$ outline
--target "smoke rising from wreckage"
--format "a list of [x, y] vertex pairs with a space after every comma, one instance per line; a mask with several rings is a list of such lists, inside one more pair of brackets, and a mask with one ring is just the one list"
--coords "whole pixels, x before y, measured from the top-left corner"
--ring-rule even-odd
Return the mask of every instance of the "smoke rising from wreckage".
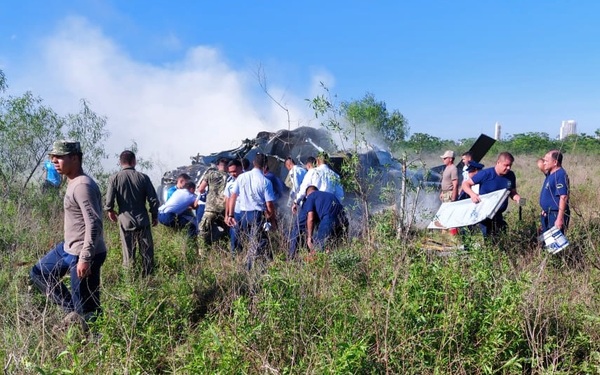
[[[206, 155], [191, 156], [192, 164], [167, 172], [163, 175], [159, 189], [159, 198], [164, 202], [167, 190], [176, 183], [177, 176], [182, 173], [188, 173], [195, 182], [199, 182], [203, 174], [221, 158], [234, 159], [248, 158], [251, 162], [257, 153], [262, 153], [268, 156], [268, 168], [284, 182], [289, 171], [284, 166], [285, 157], [291, 156], [296, 163], [304, 163], [309, 156], [315, 157], [320, 152], [325, 152], [330, 155], [331, 167], [348, 183], [342, 170], [342, 162], [351, 154], [337, 148], [330, 134], [324, 129], [319, 129], [308, 127], [300, 127], [293, 130], [280, 130], [276, 132], [259, 132], [255, 138], [243, 140], [239, 147]], [[379, 193], [381, 187], [391, 185], [399, 188], [403, 173], [401, 163], [387, 151], [373, 147], [358, 154], [360, 169], [358, 173], [358, 179], [371, 186], [368, 198], [370, 202], [380, 202]], [[438, 188], [441, 177], [439, 170], [414, 170], [408, 169], [405, 174], [409, 186], [419, 186]], [[353, 187], [346, 184], [345, 189], [349, 199], [353, 198]], [[282, 198], [288, 200], [286, 196]]]

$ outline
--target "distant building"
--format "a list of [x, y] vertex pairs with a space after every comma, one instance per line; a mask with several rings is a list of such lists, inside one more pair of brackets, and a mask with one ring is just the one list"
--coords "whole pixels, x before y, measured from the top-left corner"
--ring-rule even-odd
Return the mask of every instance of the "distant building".
[[496, 122], [495, 125], [495, 130], [494, 134], [495, 134], [494, 138], [497, 142], [498, 141], [501, 139], [501, 126], [499, 122]]
[[577, 132], [576, 128], [577, 124], [575, 120], [565, 120], [567, 121], [562, 121], [560, 129], [559, 137], [560, 141], [568, 136], [577, 134]]

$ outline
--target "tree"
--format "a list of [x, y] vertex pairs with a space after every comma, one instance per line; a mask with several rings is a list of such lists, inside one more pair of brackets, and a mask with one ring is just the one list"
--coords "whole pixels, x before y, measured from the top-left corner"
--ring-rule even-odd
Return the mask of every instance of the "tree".
[[[94, 176], [103, 172], [101, 161], [107, 156], [104, 150], [104, 143], [108, 136], [106, 129], [106, 118], [98, 115], [92, 111], [86, 101], [82, 99], [82, 110], [76, 114], [69, 114], [63, 117], [59, 116], [49, 107], [44, 105], [42, 99], [34, 96], [31, 92], [27, 92], [21, 96], [0, 97], [0, 188], [4, 193], [9, 192], [13, 187], [25, 190], [35, 174], [40, 171], [40, 167], [56, 139], [67, 138], [79, 141], [86, 156], [86, 171]], [[0, 70], [0, 92], [4, 92], [6, 85], [5, 75]]]
[[443, 149], [444, 141], [440, 138], [429, 135], [425, 133], [414, 133], [407, 142], [407, 146], [411, 149], [415, 150], [417, 153], [428, 152], [438, 152]]
[[341, 113], [349, 123], [354, 124], [363, 129], [368, 133], [373, 133], [379, 135], [389, 148], [394, 150], [398, 148], [400, 144], [405, 138], [408, 132], [408, 122], [404, 116], [396, 109], [390, 113], [387, 109], [385, 102], [376, 100], [373, 94], [367, 93], [362, 99], [358, 100], [343, 102], [341, 104]]

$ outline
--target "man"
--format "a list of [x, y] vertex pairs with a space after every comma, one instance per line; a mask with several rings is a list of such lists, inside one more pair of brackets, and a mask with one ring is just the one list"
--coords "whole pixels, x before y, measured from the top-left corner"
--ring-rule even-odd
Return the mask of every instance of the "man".
[[199, 228], [200, 234], [205, 244], [210, 246], [214, 242], [218, 240], [222, 237], [227, 226], [225, 222], [225, 198], [223, 194], [228, 177], [226, 171], [228, 160], [224, 158], [218, 160], [216, 169], [212, 168], [206, 171], [201, 180], [198, 190], [203, 195], [208, 189], [204, 211]]
[[306, 220], [307, 242], [308, 247], [312, 252], [316, 249], [323, 250], [326, 243], [335, 241], [342, 237], [347, 230], [348, 222], [343, 206], [333, 193], [326, 192], [317, 190], [317, 186], [310, 186], [306, 192], [307, 198], [302, 207], [306, 212], [307, 216]]
[[298, 213], [298, 207], [304, 202], [305, 194], [307, 188], [312, 185], [312, 181], [316, 179], [317, 170], [316, 169], [316, 158], [311, 156], [307, 158], [305, 163], [305, 167], [307, 171], [301, 183], [298, 194], [296, 196], [295, 200], [292, 205], [292, 213]]
[[444, 170], [442, 174], [441, 186], [440, 199], [443, 203], [448, 202], [456, 201], [458, 194], [458, 172], [456, 167], [454, 164], [455, 157], [453, 151], [447, 150], [441, 157], [445, 166]]
[[194, 182], [188, 180], [181, 189], [177, 189], [165, 204], [161, 205], [158, 210], [158, 222], [166, 226], [177, 229], [187, 228], [187, 234], [190, 239], [196, 239], [198, 231], [192, 209], [197, 208], [198, 202], [197, 197], [194, 193], [196, 186]]
[[[239, 222], [241, 215], [240, 205], [236, 204], [233, 212], [231, 212], [229, 203], [231, 198], [232, 190], [233, 185], [239, 175], [243, 173], [242, 163], [237, 158], [228, 163], [227, 169], [229, 176], [228, 180], [223, 193], [225, 197], [225, 217], [227, 218], [232, 215], [234, 216], [235, 220]], [[230, 243], [231, 254], [234, 255], [240, 250], [240, 244], [236, 227], [229, 227]]]
[[328, 192], [334, 194], [339, 201], [342, 202], [344, 198], [344, 191], [341, 182], [340, 176], [332, 170], [328, 165], [328, 155], [323, 152], [317, 156], [316, 161], [317, 166], [314, 169], [314, 174], [309, 170], [302, 183], [300, 190], [299, 198], [296, 199], [296, 210], [299, 203], [305, 196], [304, 193], [309, 186], [315, 186], [320, 191]]
[[472, 153], [469, 151], [465, 151], [461, 156], [461, 160], [463, 164], [462, 173], [462, 181], [466, 181], [469, 177], [469, 173], [467, 169], [472, 160]]
[[562, 167], [563, 154], [557, 150], [552, 150], [545, 154], [543, 159], [546, 177], [540, 193], [540, 205], [542, 209], [541, 218], [542, 233], [554, 226], [564, 234], [568, 226], [570, 219], [569, 196], [569, 179], [567, 173]]
[[[516, 179], [515, 174], [510, 170], [514, 161], [514, 157], [508, 152], [502, 152], [499, 155], [495, 166], [481, 170], [470, 179], [463, 182], [462, 187], [463, 191], [468, 195], [475, 204], [480, 202], [479, 194], [483, 194], [507, 188], [510, 192], [509, 197], [518, 203], [521, 199], [516, 190]], [[502, 232], [506, 229], [506, 223], [503, 218], [503, 212], [508, 208], [508, 197], [501, 205], [493, 218], [482, 221], [479, 225], [484, 238], [490, 238]], [[472, 186], [479, 184], [479, 193], [473, 192]]]
[[264, 168], [263, 171], [265, 176], [272, 184], [276, 202], [282, 197], [285, 190], [285, 186], [284, 184], [279, 177], [278, 177], [272, 172], [271, 172], [267, 163]]
[[[151, 226], [156, 226], [158, 222], [158, 215], [159, 201], [155, 190], [150, 179], [147, 175], [135, 170], [137, 163], [135, 154], [131, 151], [127, 150], [121, 153], [119, 159], [121, 170], [109, 179], [107, 190], [105, 209], [110, 220], [119, 223], [120, 236], [121, 240], [123, 257], [123, 267], [128, 268], [133, 265], [137, 248], [142, 259], [142, 275], [146, 276], [153, 272], [154, 264], [154, 247]], [[115, 211], [115, 199], [118, 205], [119, 215]], [[148, 213], [148, 209], [152, 217], [151, 221]], [[145, 207], [147, 201], [149, 208]]]
[[[48, 296], [67, 313], [65, 320], [93, 321], [101, 313], [100, 300], [100, 278], [101, 268], [106, 258], [106, 247], [103, 236], [102, 207], [102, 199], [100, 191], [95, 181], [84, 173], [82, 167], [82, 153], [79, 142], [63, 140], [55, 141], [49, 155], [58, 173], [67, 177], [67, 189], [64, 199], [64, 242], [59, 243], [35, 264], [30, 272], [30, 277], [34, 285]], [[70, 292], [61, 280], [68, 272], [70, 276]]]
[[[241, 243], [247, 247], [248, 255], [248, 260], [247, 264], [248, 270], [252, 268], [253, 264], [258, 257], [270, 256], [265, 253], [268, 242], [268, 239], [264, 224], [269, 223], [273, 228], [277, 228], [275, 201], [272, 184], [263, 174], [263, 169], [267, 162], [265, 154], [257, 154], [253, 163], [253, 169], [238, 176], [231, 189], [227, 222], [230, 227], [238, 226]], [[236, 220], [233, 213], [239, 203], [240, 221]]]
[[290, 190], [289, 195], [288, 206], [292, 207], [291, 206], [296, 198], [300, 190], [300, 186], [302, 183], [303, 179], [307, 172], [307, 170], [301, 166], [295, 164], [294, 160], [288, 156], [285, 160], [285, 166], [288, 170], [288, 174], [285, 182]]
[[191, 181], [191, 177], [186, 173], [182, 173], [177, 176], [175, 185], [170, 187], [167, 192], [166, 200], [168, 200], [177, 189], [181, 189], [188, 181]]
[[[471, 161], [468, 166], [466, 172], [467, 170], [467, 177], [463, 180], [465, 181], [472, 178], [477, 173], [484, 168], [484, 165], [477, 162]], [[465, 199], [470, 198], [464, 191], [461, 191], [457, 200], [461, 200]], [[471, 186], [471, 188], [476, 194], [479, 194], [479, 185], [475, 185]]]

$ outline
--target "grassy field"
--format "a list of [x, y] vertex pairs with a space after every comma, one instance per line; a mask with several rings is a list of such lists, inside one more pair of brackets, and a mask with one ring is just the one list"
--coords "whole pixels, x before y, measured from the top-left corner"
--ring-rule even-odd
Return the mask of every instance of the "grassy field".
[[[571, 178], [573, 216], [568, 236], [572, 246], [556, 256], [549, 255], [535, 244], [539, 210], [537, 203], [543, 176], [537, 169], [534, 156], [517, 156], [514, 166], [520, 195], [528, 199], [521, 221], [512, 202], [507, 215], [510, 229], [501, 249], [482, 246], [454, 256], [441, 257], [421, 245], [431, 233], [418, 230], [397, 239], [394, 211], [378, 213], [369, 220], [370, 240], [357, 238], [331, 254], [321, 254], [311, 261], [286, 262], [281, 237], [273, 238], [275, 260], [262, 269], [244, 272], [243, 257], [231, 258], [225, 245], [199, 251], [188, 247], [183, 236], [160, 227], [155, 229], [157, 272], [146, 280], [122, 269], [120, 244], [116, 226], [106, 220], [105, 228], [109, 254], [103, 269], [103, 315], [94, 326], [95, 335], [85, 335], [76, 327], [58, 333], [52, 328], [64, 318], [62, 312], [38, 293], [29, 292], [28, 270], [40, 255], [62, 238], [61, 200], [27, 191], [23, 197], [4, 199], [0, 205], [0, 331], [0, 359], [6, 374], [147, 374], [166, 373], [189, 374], [488, 374], [596, 374], [600, 373], [600, 257], [598, 253], [600, 229], [599, 166], [594, 157], [566, 155], [564, 165]], [[482, 161], [490, 167], [495, 159]]]

